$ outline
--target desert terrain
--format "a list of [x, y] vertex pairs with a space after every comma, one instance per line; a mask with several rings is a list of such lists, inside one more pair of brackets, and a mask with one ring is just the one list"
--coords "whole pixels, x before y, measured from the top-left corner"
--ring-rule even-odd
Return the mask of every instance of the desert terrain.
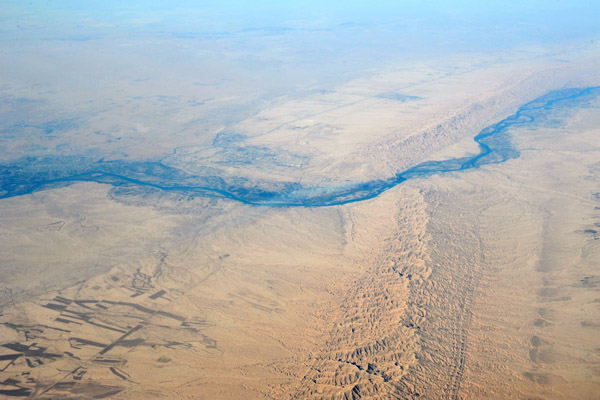
[[[282, 29], [212, 30], [210, 35], [193, 33], [190, 22], [177, 13], [187, 31], [171, 32], [151, 15], [121, 15], [127, 28], [90, 24], [90, 37], [73, 37], [54, 26], [53, 47], [32, 58], [46, 22], [33, 15], [17, 40], [7, 41], [0, 94], [0, 398], [20, 399], [596, 399], [600, 390], [600, 88], [598, 41], [588, 40], [477, 50], [452, 49], [435, 55], [413, 51], [410, 57], [366, 63], [370, 47], [356, 44], [357, 57], [320, 66], [328, 50], [341, 54], [330, 34], [358, 35], [351, 24]], [[288, 50], [297, 38], [326, 42]], [[72, 64], [41, 66], [38, 60], [71, 60]], [[436, 39], [447, 33], [430, 29]], [[107, 64], [95, 61], [99, 52]]]
[[[177, 193], [151, 193], [135, 204], [138, 194], [120, 195], [105, 184], [81, 183], [2, 200], [5, 265], [3, 272], [2, 347], [2, 395], [37, 398], [298, 398], [593, 398], [599, 389], [597, 283], [600, 149], [597, 144], [600, 100], [591, 94], [581, 104], [550, 107], [533, 123], [509, 129], [520, 157], [471, 170], [415, 177], [369, 200], [328, 207], [265, 207], [239, 204], [226, 199], [187, 198]], [[472, 139], [467, 138], [449, 150], [430, 156], [440, 160], [473, 148]]]

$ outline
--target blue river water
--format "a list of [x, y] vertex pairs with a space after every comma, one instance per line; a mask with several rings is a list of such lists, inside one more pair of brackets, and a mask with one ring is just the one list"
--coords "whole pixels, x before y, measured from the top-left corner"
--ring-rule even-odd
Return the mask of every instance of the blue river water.
[[266, 184], [272, 189], [261, 189], [254, 183], [241, 178], [233, 181], [217, 176], [207, 176], [193, 175], [158, 161], [115, 161], [91, 160], [84, 157], [64, 156], [24, 157], [10, 164], [0, 165], [0, 199], [30, 194], [39, 191], [62, 187], [79, 182], [94, 182], [112, 185], [115, 192], [134, 193], [150, 189], [177, 193], [192, 196], [224, 198], [247, 204], [280, 207], [302, 206], [307, 207], [333, 206], [370, 199], [409, 179], [434, 174], [467, 170], [490, 164], [500, 163], [519, 157], [519, 151], [513, 147], [509, 130], [514, 126], [535, 126], [536, 120], [548, 119], [557, 109], [581, 105], [600, 94], [600, 86], [553, 91], [520, 107], [515, 114], [482, 130], [474, 139], [479, 145], [479, 154], [446, 160], [424, 162], [388, 178], [359, 183], [333, 186], [304, 187], [298, 183]]

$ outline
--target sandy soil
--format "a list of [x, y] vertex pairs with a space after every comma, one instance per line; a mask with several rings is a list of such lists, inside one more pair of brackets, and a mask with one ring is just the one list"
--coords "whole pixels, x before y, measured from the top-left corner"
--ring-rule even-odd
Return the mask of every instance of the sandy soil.
[[[85, 183], [0, 201], [3, 270], [0, 270], [0, 397], [20, 396], [36, 399], [89, 398], [139, 399], [158, 398], [205, 399], [417, 399], [470, 399], [477, 398], [594, 399], [600, 391], [600, 306], [598, 264], [600, 257], [600, 101], [560, 115], [560, 123], [511, 131], [521, 157], [481, 169], [411, 180], [371, 200], [332, 207], [312, 208], [257, 208], [215, 199], [187, 199], [172, 195], [129, 199], [112, 196], [108, 185]], [[361, 179], [387, 174], [427, 158], [442, 159], [474, 150], [469, 136], [542, 92], [574, 82], [592, 82], [588, 64], [576, 70], [542, 62], [543, 66], [514, 64], [499, 69], [478, 69], [418, 83], [401, 94], [422, 98], [404, 102], [379, 96], [396, 75], [395, 87], [402, 87], [401, 72], [382, 72], [376, 80], [352, 82], [338, 92], [289, 102], [251, 117], [238, 127], [252, 144], [292, 150], [317, 154], [303, 173], [307, 182], [323, 174], [335, 179]], [[338, 131], [334, 140], [322, 130]]]

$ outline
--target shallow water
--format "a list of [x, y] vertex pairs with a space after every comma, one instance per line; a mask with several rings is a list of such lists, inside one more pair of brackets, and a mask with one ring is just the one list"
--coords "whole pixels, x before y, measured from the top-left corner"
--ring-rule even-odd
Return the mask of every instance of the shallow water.
[[519, 151], [512, 146], [509, 131], [511, 127], [534, 127], [561, 108], [576, 108], [600, 93], [600, 87], [568, 89], [551, 92], [520, 107], [516, 113], [501, 121], [482, 130], [474, 139], [479, 145], [479, 154], [440, 161], [423, 162], [390, 178], [340, 186], [304, 187], [297, 183], [281, 183], [272, 185], [276, 190], [258, 189], [257, 184], [241, 178], [232, 183], [216, 175], [193, 175], [158, 161], [117, 161], [91, 160], [84, 157], [67, 156], [45, 157], [24, 157], [13, 163], [0, 166], [0, 199], [30, 194], [38, 191], [67, 186], [79, 182], [94, 182], [113, 185], [117, 193], [135, 194], [136, 190], [141, 194], [148, 188], [194, 196], [225, 198], [251, 205], [276, 206], [295, 206], [314, 207], [338, 205], [374, 198], [383, 192], [409, 179], [434, 174], [474, 169], [484, 165], [499, 163], [519, 157]]

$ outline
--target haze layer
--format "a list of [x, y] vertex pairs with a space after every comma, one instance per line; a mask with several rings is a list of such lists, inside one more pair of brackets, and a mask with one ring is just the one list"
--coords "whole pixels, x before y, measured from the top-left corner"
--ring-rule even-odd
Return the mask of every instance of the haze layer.
[[310, 3], [280, 5], [230, 2], [219, 4], [73, 3], [65, 1], [57, 4], [8, 2], [0, 13], [0, 114], [0, 397], [47, 399], [103, 398], [126, 399], [171, 398], [225, 399], [494, 398], [593, 399], [600, 390], [600, 306], [598, 266], [600, 259], [600, 57], [598, 41], [599, 6], [585, 3], [472, 4]]

